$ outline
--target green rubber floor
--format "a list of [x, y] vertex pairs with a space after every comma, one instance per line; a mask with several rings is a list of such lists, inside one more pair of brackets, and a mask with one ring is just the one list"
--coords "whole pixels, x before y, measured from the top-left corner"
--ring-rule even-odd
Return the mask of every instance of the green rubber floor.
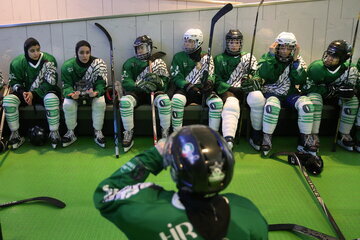
[[[103, 219], [94, 207], [92, 200], [93, 192], [99, 182], [111, 174], [129, 159], [152, 145], [152, 138], [137, 138], [133, 149], [116, 160], [110, 136], [106, 150], [96, 146], [92, 139], [82, 137], [70, 147], [53, 150], [49, 146], [39, 147], [34, 147], [27, 142], [19, 149], [15, 151], [8, 151], [0, 155], [0, 203], [39, 196], [50, 196], [58, 198], [67, 204], [66, 208], [60, 209], [44, 204], [36, 203], [26, 204], [0, 209], [0, 219], [4, 240], [79, 240], [83, 239], [110, 240], [127, 239], [115, 226]], [[294, 223], [312, 228], [330, 235], [335, 235], [326, 217], [323, 213], [302, 175], [297, 168], [288, 164], [286, 156], [277, 159], [263, 158], [247, 144], [243, 138], [234, 149], [236, 160], [235, 173], [232, 182], [226, 191], [233, 192], [251, 199], [259, 208], [269, 223]], [[321, 151], [325, 167], [323, 173], [319, 176], [311, 176], [312, 180], [343, 233], [348, 240], [360, 237], [360, 154], [347, 152], [339, 147], [335, 153], [330, 151], [332, 138], [323, 137]], [[296, 145], [296, 137], [274, 137], [274, 151], [293, 151]], [[167, 189], [175, 188], [167, 170], [156, 177], [152, 176], [149, 180], [161, 185]], [[306, 239], [310, 238], [288, 232], [270, 232], [269, 239], [277, 240]]]

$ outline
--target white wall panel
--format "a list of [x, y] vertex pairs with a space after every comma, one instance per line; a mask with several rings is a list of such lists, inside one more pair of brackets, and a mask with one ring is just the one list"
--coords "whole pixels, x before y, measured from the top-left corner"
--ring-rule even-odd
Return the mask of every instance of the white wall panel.
[[[63, 23], [62, 28], [63, 26], [63, 30], [64, 50], [64, 58], [66, 62], [66, 60], [75, 56], [75, 46], [78, 41], [83, 40], [87, 40], [87, 35], [86, 24], [85, 20], [80, 22]], [[92, 40], [89, 40], [90, 44], [91, 44]]]
[[289, 22], [289, 30], [287, 31], [293, 32], [295, 36], [299, 45], [300, 45], [300, 54], [308, 65], [311, 63], [311, 55], [312, 43], [313, 39], [308, 36], [312, 36], [313, 32], [313, 20], [314, 19], [311, 18], [307, 19], [303, 19], [299, 22], [298, 19], [291, 19]]
[[321, 58], [325, 50], [329, 43], [326, 42], [326, 27], [327, 23], [326, 19], [314, 19], [313, 35], [312, 36], [313, 42], [311, 50], [311, 61], [314, 61]]
[[51, 24], [50, 26], [51, 36], [51, 40], [52, 52], [51, 50], [52, 55], [56, 58], [58, 65], [58, 72], [60, 72], [61, 67], [64, 61], [65, 61], [64, 54], [64, 41], [63, 28], [62, 23], [57, 23], [59, 24]]

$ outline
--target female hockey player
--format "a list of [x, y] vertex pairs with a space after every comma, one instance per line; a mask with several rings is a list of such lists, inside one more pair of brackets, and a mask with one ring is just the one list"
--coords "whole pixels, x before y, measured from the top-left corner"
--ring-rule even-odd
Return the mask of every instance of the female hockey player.
[[[233, 155], [226, 142], [217, 132], [207, 126], [199, 125], [186, 126], [175, 132], [167, 139], [166, 144], [160, 142], [154, 147], [136, 156], [124, 165], [111, 176], [100, 183], [94, 194], [95, 205], [102, 215], [117, 226], [130, 240], [143, 239], [205, 239], [210, 240], [233, 239], [268, 239], [268, 227], [266, 221], [257, 208], [251, 201], [243, 197], [229, 193], [222, 195], [218, 193], [225, 189], [231, 181], [235, 162]], [[145, 182], [150, 173], [156, 175], [169, 165], [172, 178], [176, 184], [178, 191], [168, 191], [153, 183]]]
[[154, 103], [158, 110], [160, 122], [162, 130], [162, 138], [167, 138], [171, 121], [171, 103], [168, 95], [166, 94], [169, 80], [169, 75], [166, 64], [161, 58], [153, 59], [152, 51], [153, 49], [153, 43], [151, 37], [144, 35], [136, 38], [134, 44], [135, 56], [129, 59], [124, 63], [122, 71], [122, 84], [125, 94], [120, 100], [120, 111], [124, 129], [124, 135], [122, 144], [125, 152], [129, 151], [134, 142], [133, 138], [134, 130], [134, 108], [144, 104], [151, 104], [150, 94], [154, 91], [155, 97]]
[[272, 147], [272, 136], [277, 124], [281, 106], [295, 108], [298, 113], [298, 124], [300, 132], [299, 143], [297, 149], [302, 152], [307, 152], [315, 155], [317, 150], [313, 143], [311, 135], [313, 123], [313, 105], [309, 98], [305, 96], [301, 96], [300, 91], [301, 87], [306, 81], [306, 64], [299, 54], [300, 47], [293, 33], [287, 32], [283, 32], [278, 35], [273, 44], [269, 47], [269, 52], [263, 55], [259, 61], [258, 66], [258, 75], [265, 81], [262, 90], [266, 100], [264, 108], [263, 123], [263, 139], [261, 149], [264, 155], [268, 154]]
[[308, 70], [308, 80], [304, 89], [313, 103], [315, 108], [314, 113], [313, 137], [316, 145], [319, 146], [319, 138], [318, 136], [322, 112], [323, 104], [332, 104], [336, 105], [340, 103], [341, 107], [341, 111], [339, 131], [339, 138], [337, 141], [338, 144], [347, 150], [352, 151], [355, 143], [350, 135], [350, 132], [355, 120], [359, 102], [358, 98], [354, 94], [354, 89], [358, 76], [358, 71], [355, 66], [352, 66], [348, 72], [349, 64], [348, 60], [351, 54], [351, 47], [345, 40], [335, 40], [330, 43], [322, 58], [311, 63]]
[[77, 140], [74, 130], [77, 125], [77, 114], [78, 104], [91, 104], [92, 112], [92, 119], [94, 131], [94, 139], [95, 143], [104, 148], [106, 143], [105, 138], [102, 132], [106, 105], [104, 95], [107, 82], [107, 68], [104, 61], [91, 55], [91, 46], [87, 41], [81, 40], [76, 45], [75, 49], [76, 57], [67, 60], [64, 63], [61, 70], [62, 71], [63, 91], [64, 100], [63, 107], [67, 129], [67, 133], [63, 136], [62, 141], [63, 148], [68, 146]]
[[[211, 57], [210, 66], [207, 65], [208, 57], [207, 53], [202, 51], [203, 35], [201, 29], [190, 29], [185, 32], [183, 38], [184, 42], [183, 51], [176, 53], [173, 58], [171, 68], [171, 75], [176, 87], [176, 91], [172, 99], [172, 126], [174, 131], [178, 130], [183, 126], [184, 107], [192, 103], [202, 104], [202, 98], [205, 93], [206, 103], [209, 108], [209, 126], [213, 129], [217, 131], [219, 130], [221, 118], [221, 113], [223, 105], [221, 98], [217, 96], [213, 90], [215, 78], [214, 75], [214, 65]], [[207, 79], [204, 79], [204, 72], [209, 70]]]
[[53, 149], [62, 141], [58, 132], [60, 115], [59, 114], [59, 103], [60, 90], [57, 84], [58, 80], [56, 71], [57, 65], [55, 58], [51, 55], [45, 52], [41, 52], [39, 42], [33, 38], [28, 38], [24, 44], [24, 53], [13, 59], [10, 65], [9, 80], [9, 84], [13, 92], [4, 98], [3, 103], [5, 110], [6, 119], [11, 132], [8, 145], [13, 149], [17, 149], [24, 143], [25, 139], [19, 133], [19, 106], [31, 106], [37, 104], [43, 104], [47, 112], [46, 116], [49, 126], [50, 132], [49, 136]]
[[237, 30], [230, 30], [226, 35], [226, 47], [225, 52], [215, 57], [214, 61], [215, 65], [216, 87], [216, 91], [220, 96], [224, 103], [222, 114], [222, 131], [223, 135], [229, 144], [230, 148], [232, 148], [240, 114], [240, 108], [239, 101], [243, 100], [246, 93], [247, 95], [247, 102], [251, 109], [250, 115], [253, 131], [250, 139], [250, 143], [256, 150], [260, 150], [262, 131], [261, 133], [262, 125], [261, 121], [263, 114], [263, 108], [265, 104], [265, 99], [260, 89], [260, 83], [252, 78], [256, 69], [257, 63], [256, 58], [252, 55], [251, 66], [251, 72], [248, 74], [248, 67], [250, 63], [250, 54], [241, 51], [243, 44], [243, 36], [241, 32]]
[[[355, 121], [356, 133], [356, 138], [355, 149], [359, 154], [360, 152], [360, 106], [359, 106], [357, 114], [356, 123]], [[356, 86], [358, 101], [360, 98], [360, 58], [359, 58], [356, 66], [357, 66], [358, 73], [358, 77]]]

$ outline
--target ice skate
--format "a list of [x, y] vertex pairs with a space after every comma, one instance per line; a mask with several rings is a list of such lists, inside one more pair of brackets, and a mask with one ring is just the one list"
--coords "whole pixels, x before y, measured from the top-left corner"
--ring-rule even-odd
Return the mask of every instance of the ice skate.
[[351, 134], [343, 134], [339, 132], [339, 137], [337, 141], [338, 145], [349, 151], [353, 151], [354, 149], [354, 142], [351, 136], [349, 135]]
[[234, 143], [234, 137], [228, 136], [226, 136], [225, 139], [226, 140], [230, 150], [232, 150]]
[[65, 147], [69, 146], [70, 145], [76, 141], [77, 139], [77, 137], [75, 135], [73, 130], [68, 130], [66, 134], [63, 136], [62, 141], [62, 146]]
[[13, 149], [17, 149], [25, 142], [25, 138], [20, 136], [18, 130], [14, 131], [12, 131], [9, 139], [8, 145]]
[[252, 129], [252, 131], [249, 141], [250, 144], [255, 150], [260, 151], [260, 150], [262, 143], [262, 131], [260, 130], [256, 130]]
[[167, 138], [169, 135], [169, 128], [163, 129], [162, 127], [161, 131], [163, 140], [164, 139], [168, 139]]
[[124, 152], [128, 152], [131, 148], [133, 146], [134, 142], [133, 137], [134, 131], [133, 129], [129, 131], [124, 130], [124, 135], [122, 143], [124, 151]]
[[94, 140], [96, 144], [103, 148], [105, 148], [105, 145], [106, 141], [104, 136], [101, 130], [94, 130]]
[[314, 140], [312, 136], [313, 135], [307, 134], [303, 134], [301, 133], [300, 135], [298, 144], [297, 149], [299, 152], [308, 153], [312, 155], [316, 156], [317, 151], [317, 147], [314, 144]]
[[49, 137], [50, 139], [51, 144], [53, 149], [56, 149], [57, 145], [61, 143], [61, 138], [59, 133], [58, 130], [54, 130], [56, 131], [50, 131]]
[[263, 139], [261, 147], [262, 154], [265, 156], [267, 156], [271, 150], [272, 148], [272, 134], [269, 134], [263, 133]]

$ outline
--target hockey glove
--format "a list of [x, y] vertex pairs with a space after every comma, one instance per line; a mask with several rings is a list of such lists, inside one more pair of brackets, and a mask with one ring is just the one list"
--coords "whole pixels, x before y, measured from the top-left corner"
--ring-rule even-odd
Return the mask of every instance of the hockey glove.
[[159, 76], [154, 73], [148, 73], [147, 75], [146, 73], [144, 80], [147, 81], [154, 83], [158, 88], [163, 88], [164, 84], [162, 79]]
[[355, 94], [354, 87], [350, 85], [343, 85], [338, 88], [338, 94], [340, 98], [349, 99], [351, 99]]
[[204, 85], [202, 89], [202, 93], [205, 94], [209, 94], [213, 91], [214, 85], [213, 81], [209, 80], [207, 80]]
[[201, 93], [199, 89], [192, 84], [190, 83], [189, 83], [185, 85], [184, 88], [184, 89], [188, 95], [189, 94], [191, 96], [201, 95]]
[[337, 94], [337, 90], [336, 86], [332, 85], [328, 85], [330, 86], [327, 86], [327, 94], [325, 98], [332, 98], [336, 96]]
[[138, 87], [142, 90], [146, 92], [146, 93], [150, 93], [156, 91], [157, 89], [157, 87], [155, 83], [148, 81], [142, 81], [136, 86]]
[[253, 79], [249, 78], [250, 79], [244, 79], [241, 84], [241, 89], [244, 91], [242, 92], [248, 93], [254, 91], [260, 90], [260, 83], [257, 81]]
[[18, 96], [23, 96], [23, 94], [25, 91], [24, 87], [19, 84], [17, 84], [13, 86], [13, 91], [18, 94], [20, 95]]

